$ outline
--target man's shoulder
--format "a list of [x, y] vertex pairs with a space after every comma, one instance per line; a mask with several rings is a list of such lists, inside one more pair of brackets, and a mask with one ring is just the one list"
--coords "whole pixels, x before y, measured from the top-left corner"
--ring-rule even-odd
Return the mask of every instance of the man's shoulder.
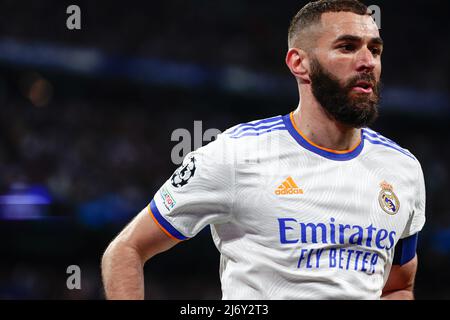
[[383, 151], [390, 154], [394, 157], [398, 157], [404, 161], [401, 162], [407, 162], [417, 164], [419, 162], [413, 153], [409, 149], [404, 148], [394, 141], [386, 137], [378, 132], [373, 130], [369, 128], [363, 128], [362, 131], [364, 142], [373, 146], [375, 150]]
[[259, 138], [278, 131], [287, 130], [282, 115], [278, 115], [268, 118], [260, 119], [238, 124], [230, 128], [223, 132], [223, 136], [230, 139], [235, 140], [249, 140], [247, 138], [253, 137], [254, 138]]
[[[279, 134], [287, 130], [283, 117], [284, 116], [279, 115], [268, 118], [260, 119], [234, 125], [217, 136], [216, 140], [203, 147], [202, 149], [212, 155], [213, 157], [222, 156], [228, 159], [228, 160], [233, 159], [234, 162], [239, 162], [242, 157], [246, 159], [250, 155], [255, 156], [264, 149], [275, 143], [274, 141], [280, 137]], [[271, 144], [267, 143], [271, 140]]]

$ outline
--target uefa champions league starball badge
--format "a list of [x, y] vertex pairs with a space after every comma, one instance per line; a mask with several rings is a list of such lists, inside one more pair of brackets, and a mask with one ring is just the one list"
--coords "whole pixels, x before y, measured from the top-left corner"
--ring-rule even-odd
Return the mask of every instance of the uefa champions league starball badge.
[[387, 182], [385, 181], [384, 181], [380, 183], [381, 190], [382, 189], [379, 194], [378, 200], [380, 205], [383, 210], [384, 211], [390, 215], [394, 215], [399, 211], [400, 205], [399, 199], [397, 197], [393, 190], [393, 186]]
[[194, 176], [196, 169], [196, 163], [195, 165], [196, 160], [194, 156], [189, 156], [191, 157], [186, 158], [182, 165], [175, 171], [171, 178], [171, 183], [174, 187], [178, 188], [183, 186], [187, 184], [190, 179]]

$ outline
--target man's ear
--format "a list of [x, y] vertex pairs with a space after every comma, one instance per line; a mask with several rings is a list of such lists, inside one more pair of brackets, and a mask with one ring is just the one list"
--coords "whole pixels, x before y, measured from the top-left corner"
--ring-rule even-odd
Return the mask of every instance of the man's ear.
[[311, 81], [309, 76], [310, 70], [310, 62], [307, 54], [304, 50], [296, 48], [292, 48], [287, 52], [286, 59], [286, 63], [290, 70], [293, 75], [302, 83], [310, 83]]

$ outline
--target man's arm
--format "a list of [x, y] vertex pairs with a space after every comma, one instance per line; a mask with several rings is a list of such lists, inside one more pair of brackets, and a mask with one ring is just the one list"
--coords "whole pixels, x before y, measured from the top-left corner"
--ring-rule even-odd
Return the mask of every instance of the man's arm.
[[169, 249], [179, 242], [171, 238], [163, 232], [159, 226], [155, 223], [149, 213], [148, 208], [145, 208], [135, 217], [111, 243], [106, 250], [102, 259], [102, 275], [105, 292], [107, 299], [144, 299], [144, 282], [143, 267], [146, 261], [155, 255]]
[[388, 279], [383, 290], [382, 296], [381, 298], [385, 300], [414, 300], [413, 288], [414, 290], [414, 282], [418, 264], [417, 255], [415, 257], [404, 265], [393, 265], [390, 272]]

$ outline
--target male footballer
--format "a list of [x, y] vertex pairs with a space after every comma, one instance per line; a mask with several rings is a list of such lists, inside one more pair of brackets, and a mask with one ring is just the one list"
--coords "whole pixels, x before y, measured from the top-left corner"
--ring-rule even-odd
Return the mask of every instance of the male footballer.
[[381, 60], [383, 45], [378, 28], [365, 5], [355, 0], [321, 0], [311, 2], [301, 9], [293, 19], [289, 30], [286, 63], [297, 82], [300, 98], [298, 107], [291, 113], [237, 125], [220, 134], [216, 140], [187, 155], [183, 163], [157, 192], [151, 202], [111, 243], [103, 256], [102, 269], [106, 297], [110, 299], [144, 299], [143, 265], [151, 257], [193, 237], [209, 224], [214, 242], [220, 253], [220, 274], [223, 299], [414, 299], [413, 290], [418, 261], [416, 251], [418, 235], [425, 222], [425, 188], [421, 165], [412, 153], [368, 127], [377, 119], [380, 90]]

